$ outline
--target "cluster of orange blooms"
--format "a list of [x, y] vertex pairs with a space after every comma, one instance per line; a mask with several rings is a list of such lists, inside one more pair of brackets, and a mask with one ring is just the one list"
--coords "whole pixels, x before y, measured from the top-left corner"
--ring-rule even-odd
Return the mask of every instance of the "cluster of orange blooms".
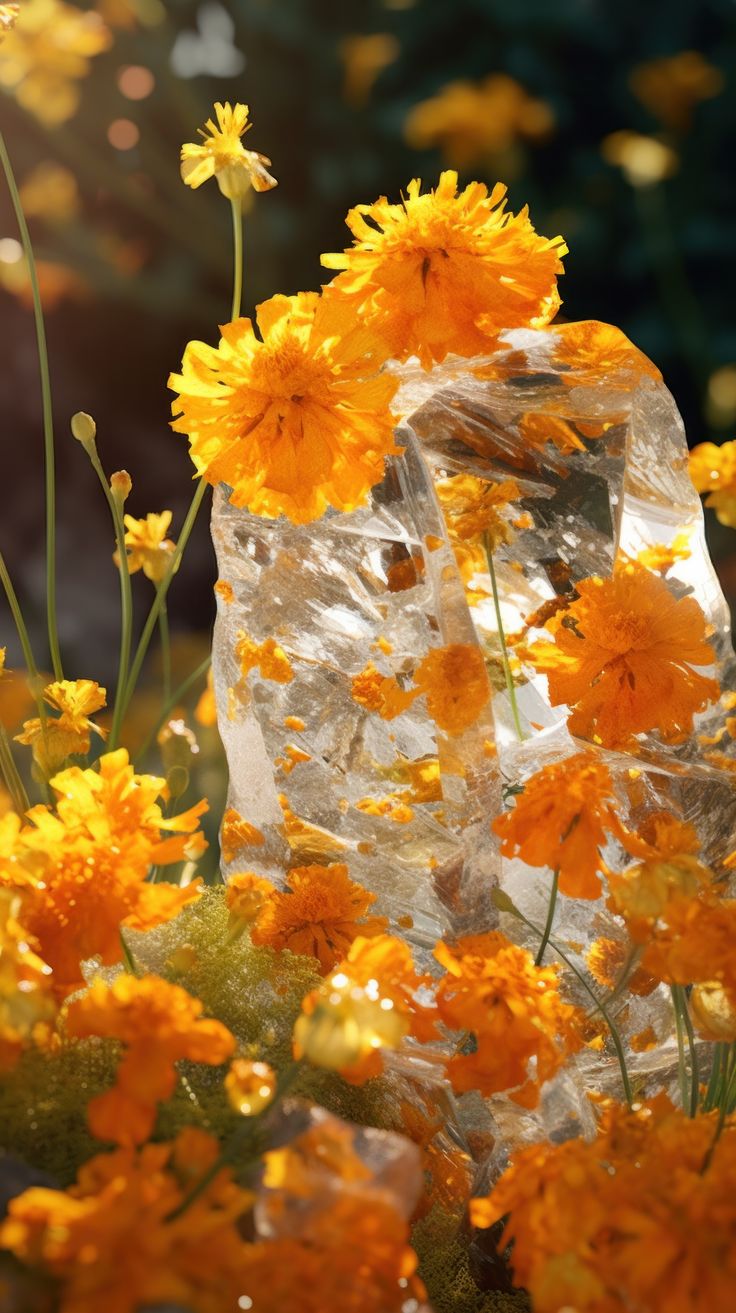
[[[242, 1189], [216, 1139], [191, 1127], [168, 1143], [153, 1142], [159, 1105], [173, 1096], [180, 1061], [220, 1067], [231, 1107], [248, 1120], [269, 1109], [281, 1091], [275, 1071], [238, 1050], [235, 1035], [180, 985], [133, 970], [124, 934], [161, 925], [201, 896], [201, 884], [157, 882], [158, 867], [196, 861], [205, 847], [199, 824], [206, 802], [175, 813], [176, 794], [164, 778], [137, 774], [124, 748], [103, 753], [92, 768], [68, 763], [89, 753], [106, 693], [93, 680], [51, 682], [17, 740], [29, 747], [52, 800], [0, 819], [0, 1070], [18, 1063], [25, 1049], [96, 1037], [118, 1046], [115, 1082], [86, 1106], [90, 1132], [115, 1148], [86, 1162], [68, 1191], [31, 1188], [13, 1200], [0, 1230], [0, 1245], [59, 1280], [61, 1313], [176, 1303], [207, 1313], [238, 1307], [266, 1313], [297, 1306], [306, 1313], [420, 1310], [425, 1297], [406, 1217], [359, 1156], [352, 1129], [329, 1119], [263, 1156], [261, 1184]], [[396, 379], [384, 365], [414, 356], [426, 370], [449, 355], [488, 356], [505, 328], [546, 326], [557, 311], [563, 240], [540, 238], [527, 216], [505, 210], [505, 188], [472, 184], [458, 192], [457, 174], [446, 172], [428, 194], [415, 179], [402, 202], [357, 206], [347, 218], [355, 244], [322, 262], [338, 275], [322, 292], [276, 297], [223, 327], [219, 347], [190, 342], [174, 388], [174, 429], [188, 435], [195, 469], [209, 484], [227, 484], [233, 505], [298, 524], [363, 505], [394, 453]], [[698, 855], [698, 834], [680, 818], [654, 809], [635, 826], [623, 823], [619, 793], [633, 780], [614, 776], [598, 749], [636, 749], [645, 734], [676, 744], [692, 733], [695, 715], [720, 696], [704, 612], [640, 562], [622, 560], [608, 578], [588, 577], [544, 620], [545, 636], [519, 649], [520, 657], [547, 677], [550, 703], [570, 707], [569, 730], [592, 745], [532, 774], [493, 826], [503, 855], [554, 873], [554, 896], [607, 901], [635, 947], [637, 975], [611, 972], [617, 945], [601, 940], [589, 963], [595, 979], [640, 992], [661, 982], [691, 988], [688, 1016], [712, 1042], [736, 1043], [736, 902]], [[407, 944], [373, 908], [376, 896], [352, 878], [319, 830], [296, 816], [283, 799], [283, 829], [294, 862], [281, 889], [256, 870], [232, 872], [226, 894], [232, 940], [313, 959], [323, 980], [304, 997], [293, 1031], [293, 1056], [361, 1086], [390, 1068], [389, 1051], [435, 1044], [453, 1092], [503, 1095], [527, 1110], [538, 1106], [543, 1086], [590, 1040], [590, 1019], [566, 998], [562, 968], [534, 955], [496, 929], [434, 946], [440, 973], [419, 969]], [[527, 1147], [470, 1215], [478, 1227], [506, 1218], [516, 1279], [529, 1288], [538, 1313], [570, 1308], [586, 1313], [701, 1313], [726, 1306], [734, 1267], [736, 1132], [728, 1108], [687, 1118], [662, 1097], [644, 1105], [604, 1107], [596, 1141]], [[456, 643], [435, 647], [415, 665], [409, 688], [371, 663], [352, 678], [352, 698], [368, 711], [391, 721], [421, 696], [440, 731], [458, 737], [478, 722], [492, 696], [483, 658], [476, 646]], [[199, 142], [182, 148], [182, 177], [193, 188], [214, 177], [231, 202], [274, 185], [267, 158], [242, 147], [248, 108], [218, 104]], [[517, 484], [484, 485], [470, 476], [451, 476], [438, 489], [460, 566], [510, 540]], [[175, 565], [169, 512], [125, 521], [127, 566], [158, 584]], [[292, 659], [272, 636], [260, 642], [241, 630], [234, 654], [242, 679], [293, 680]], [[588, 368], [648, 369], [619, 335], [592, 327], [568, 333]], [[264, 834], [231, 808], [222, 819], [222, 857], [228, 866], [243, 847], [265, 849]], [[693, 458], [722, 518], [729, 515], [727, 458]], [[436, 1187], [457, 1204], [468, 1190], [468, 1167], [455, 1162]], [[421, 800], [437, 797], [435, 761], [410, 782]], [[89, 980], [82, 966], [90, 960], [120, 970]], [[417, 1139], [427, 1155], [432, 1136], [417, 1114]], [[580, 442], [565, 428], [555, 440], [564, 452]]]

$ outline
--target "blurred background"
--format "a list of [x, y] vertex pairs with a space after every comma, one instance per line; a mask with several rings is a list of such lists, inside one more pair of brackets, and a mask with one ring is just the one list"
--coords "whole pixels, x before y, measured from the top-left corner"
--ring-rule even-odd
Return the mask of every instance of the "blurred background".
[[[68, 674], [113, 681], [118, 639], [118, 598], [107, 509], [83, 450], [68, 436], [70, 414], [82, 408], [97, 418], [99, 451], [108, 474], [124, 466], [132, 476], [131, 514], [172, 509], [175, 536], [193, 491], [185, 439], [170, 433], [166, 378], [192, 336], [214, 341], [230, 304], [230, 209], [213, 182], [192, 193], [179, 180], [179, 148], [208, 117], [214, 100], [246, 101], [255, 124], [245, 144], [271, 157], [279, 188], [258, 198], [246, 220], [245, 312], [270, 294], [317, 287], [323, 278], [318, 254], [345, 246], [344, 214], [353, 203], [397, 194], [415, 174], [432, 183], [443, 166], [456, 167], [463, 180], [507, 181], [513, 209], [527, 203], [539, 232], [564, 235], [570, 248], [562, 290], [565, 317], [612, 320], [659, 364], [684, 416], [691, 444], [733, 437], [736, 417], [736, 321], [732, 312], [736, 257], [736, 179], [733, 168], [736, 67], [736, 6], [732, 0], [407, 0], [102, 0], [93, 5], [54, 0], [21, 0], [19, 25], [0, 47], [0, 112], [38, 255], [50, 350], [59, 466], [60, 628]], [[27, 275], [5, 189], [0, 196], [0, 325], [4, 495], [0, 540], [40, 652], [44, 646], [42, 443], [37, 361]], [[206, 650], [213, 610], [214, 565], [203, 515], [169, 598], [176, 668], [184, 675]], [[709, 516], [712, 544], [728, 594], [736, 596], [732, 533]], [[140, 574], [133, 580], [140, 613], [149, 605], [151, 584]], [[3, 614], [2, 633], [11, 666], [18, 658], [12, 626]]]

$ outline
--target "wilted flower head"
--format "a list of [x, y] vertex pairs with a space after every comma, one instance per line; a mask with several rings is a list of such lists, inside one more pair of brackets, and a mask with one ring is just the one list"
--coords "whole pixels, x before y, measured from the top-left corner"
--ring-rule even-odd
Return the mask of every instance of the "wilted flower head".
[[252, 188], [259, 193], [276, 187], [277, 183], [264, 166], [272, 164], [269, 158], [244, 148], [241, 139], [253, 125], [248, 121], [249, 107], [238, 102], [234, 107], [227, 103], [218, 103], [214, 106], [217, 123], [210, 119], [199, 132], [203, 139], [202, 143], [185, 143], [181, 149], [181, 177], [194, 190], [215, 175], [221, 192], [230, 200], [240, 200]]

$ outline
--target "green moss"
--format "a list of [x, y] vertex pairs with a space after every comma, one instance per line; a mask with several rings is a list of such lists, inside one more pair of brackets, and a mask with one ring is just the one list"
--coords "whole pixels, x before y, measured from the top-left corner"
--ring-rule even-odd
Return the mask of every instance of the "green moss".
[[457, 1219], [436, 1208], [413, 1227], [412, 1243], [419, 1257], [419, 1273], [427, 1287], [430, 1302], [436, 1313], [529, 1313], [528, 1297], [522, 1292], [479, 1291], [469, 1270], [467, 1243], [459, 1233]]

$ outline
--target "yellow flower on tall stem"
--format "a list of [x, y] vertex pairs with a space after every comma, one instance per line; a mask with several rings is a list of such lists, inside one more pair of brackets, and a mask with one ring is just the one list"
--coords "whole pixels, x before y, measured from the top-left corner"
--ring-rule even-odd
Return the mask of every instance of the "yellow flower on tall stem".
[[32, 747], [34, 757], [46, 777], [55, 773], [70, 756], [85, 755], [90, 751], [92, 732], [104, 739], [107, 733], [88, 717], [105, 706], [107, 691], [92, 680], [81, 679], [75, 681], [61, 680], [46, 686], [43, 696], [48, 705], [62, 714], [56, 717], [34, 718], [24, 722], [22, 733], [15, 736], [16, 741]]
[[189, 435], [191, 456], [197, 470], [209, 483], [230, 485], [230, 503], [270, 518], [283, 514], [297, 524], [320, 518], [329, 505], [346, 512], [363, 504], [371, 488], [384, 477], [384, 456], [395, 453], [390, 405], [398, 380], [377, 372], [384, 358], [376, 339], [355, 321], [340, 301], [308, 292], [291, 297], [277, 296], [257, 307], [257, 324], [263, 337], [257, 338], [252, 322], [246, 318], [225, 326], [218, 349], [193, 341], [186, 348], [181, 374], [170, 376], [169, 385], [179, 396], [172, 404], [174, 430]]
[[249, 106], [242, 104], [218, 103], [214, 106], [216, 122], [208, 118], [204, 129], [199, 129], [202, 143], [185, 143], [181, 149], [181, 177], [188, 187], [196, 189], [212, 177], [216, 178], [220, 190], [229, 200], [241, 200], [251, 188], [258, 192], [264, 192], [277, 186], [277, 181], [268, 172], [265, 166], [272, 164], [268, 157], [245, 148], [241, 139], [253, 126], [249, 121]]
[[490, 194], [484, 184], [474, 182], [458, 193], [458, 173], [443, 172], [436, 190], [422, 194], [420, 179], [411, 180], [401, 204], [391, 204], [384, 196], [371, 205], [358, 205], [348, 213], [347, 223], [356, 240], [344, 253], [322, 255], [323, 266], [340, 271], [331, 284], [368, 326], [378, 330], [386, 342], [389, 353], [402, 360], [417, 354], [426, 369], [452, 352], [466, 357], [489, 352], [503, 329], [546, 325], [555, 315], [560, 303], [556, 282], [567, 248], [562, 238], [546, 239], [536, 233], [524, 208], [517, 216], [505, 210], [506, 187], [497, 183]]
[[[127, 550], [128, 571], [132, 574], [142, 570], [148, 579], [156, 584], [160, 583], [167, 573], [176, 544], [166, 536], [171, 524], [172, 511], [166, 510], [160, 513], [148, 513], [145, 518], [138, 519], [127, 514], [123, 517], [126, 530], [124, 542]], [[120, 566], [120, 558], [117, 550], [113, 557], [116, 564]]]

